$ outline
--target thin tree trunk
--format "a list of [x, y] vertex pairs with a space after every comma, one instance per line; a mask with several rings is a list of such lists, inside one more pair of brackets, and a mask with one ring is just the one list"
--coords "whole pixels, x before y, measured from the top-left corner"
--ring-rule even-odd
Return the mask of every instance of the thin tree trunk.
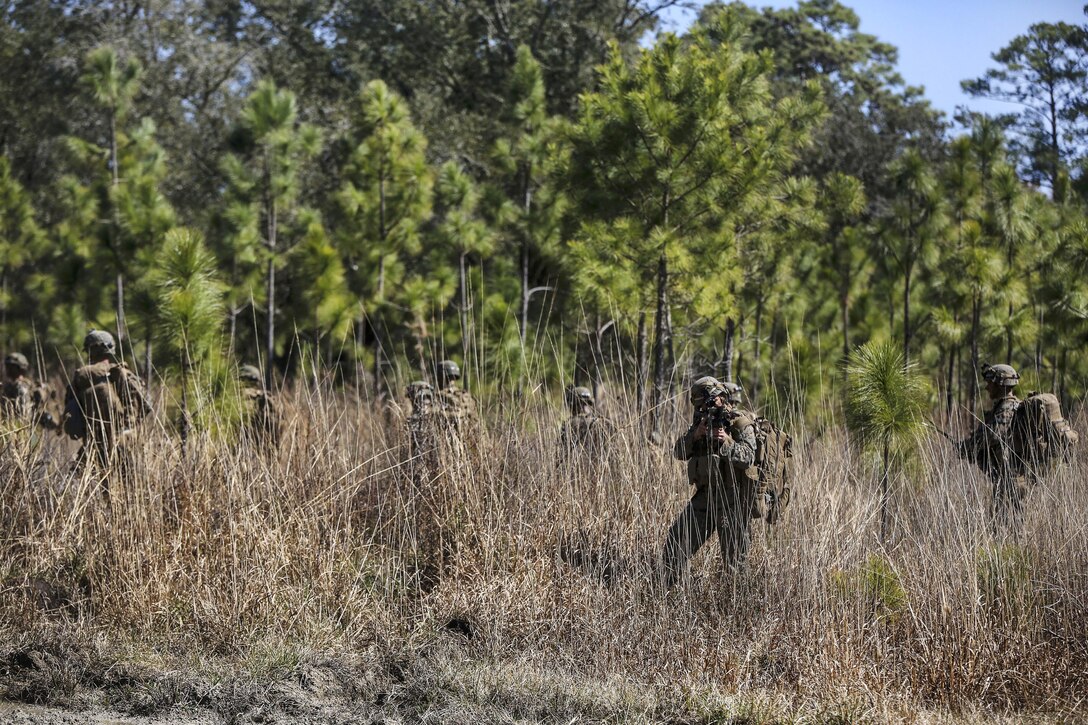
[[743, 379], [744, 372], [743, 365], [744, 358], [743, 333], [744, 318], [743, 317], [738, 321], [736, 330], [734, 348], [736, 359], [734, 370], [735, 381], [740, 384]]
[[524, 217], [524, 227], [526, 231], [521, 240], [521, 298], [520, 339], [522, 354], [524, 354], [527, 332], [530, 296], [529, 289], [529, 252], [530, 242], [528, 232], [528, 222], [532, 207], [531, 166], [525, 163], [521, 171], [522, 179], [522, 209]]
[[667, 294], [668, 274], [668, 268], [666, 255], [663, 251], [659, 257], [656, 282], [657, 288], [657, 301], [655, 315], [655, 325], [653, 382], [651, 412], [651, 431], [657, 433], [660, 414], [658, 408], [665, 398], [666, 354], [667, 349], [670, 345], [668, 323], [668, 298]]
[[469, 327], [468, 293], [467, 286], [466, 253], [462, 252], [459, 258], [459, 283], [461, 338], [462, 371], [463, 385], [468, 386], [471, 367], [470, 360], [470, 344], [472, 340], [472, 333]]
[[385, 258], [387, 238], [386, 219], [386, 202], [385, 179], [381, 178], [379, 182], [379, 237], [381, 253], [379, 260], [376, 302], [371, 321], [374, 338], [374, 401], [382, 401], [384, 397], [384, 391], [382, 371], [383, 363], [383, 354], [382, 339], [384, 326], [382, 322], [384, 299], [385, 267]]
[[751, 388], [750, 401], [754, 407], [757, 405], [760, 389], [762, 382], [762, 363], [761, 354], [762, 322], [765, 300], [761, 294], [757, 302], [755, 324], [755, 335], [753, 361], [753, 382]]
[[267, 268], [267, 309], [265, 379], [265, 388], [271, 391], [274, 387], [273, 376], [273, 363], [275, 348], [275, 258], [277, 243], [277, 215], [275, 199], [266, 196], [266, 208], [268, 212], [267, 226], [269, 257]]
[[735, 333], [736, 323], [731, 315], [726, 321], [724, 335], [724, 345], [722, 365], [723, 365], [723, 371], [722, 378], [723, 382], [733, 382], [733, 361], [735, 345]]
[[972, 314], [970, 348], [970, 370], [967, 383], [967, 407], [974, 413], [976, 400], [978, 395], [977, 376], [979, 365], [979, 349], [978, 345], [980, 329], [981, 301], [978, 294], [975, 294], [972, 303]]
[[954, 404], [954, 392], [953, 388], [954, 384], [955, 360], [955, 346], [950, 344], [947, 351], [948, 359], [948, 364], [946, 388], [946, 415], [950, 416], [952, 412]]
[[636, 404], [640, 415], [646, 410], [646, 383], [648, 371], [648, 335], [645, 311], [639, 311], [636, 347]]
[[151, 388], [152, 370], [152, 327], [148, 325], [145, 335], [145, 348], [144, 363], [145, 389], [149, 392]]
[[[840, 290], [840, 306], [841, 320], [843, 339], [843, 361], [847, 360], [850, 354], [849, 331], [849, 293], [845, 290]], [[844, 372], [846, 368], [844, 365]]]
[[905, 271], [903, 303], [903, 343], [904, 365], [909, 365], [910, 361], [911, 325], [910, 324], [910, 295], [911, 287], [912, 265], [908, 265]]
[[881, 501], [880, 505], [881, 513], [881, 531], [880, 535], [881, 543], [886, 543], [889, 523], [890, 486], [889, 477], [890, 456], [889, 441], [885, 439], [883, 445], [882, 457], [883, 469], [881, 483]]

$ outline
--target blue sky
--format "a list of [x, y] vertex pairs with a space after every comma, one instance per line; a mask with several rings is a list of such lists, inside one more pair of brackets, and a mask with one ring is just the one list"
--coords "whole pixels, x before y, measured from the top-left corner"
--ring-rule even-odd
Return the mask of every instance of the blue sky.
[[[1005, 104], [972, 100], [961, 92], [959, 82], [964, 79], [979, 77], [994, 64], [990, 56], [1034, 23], [1063, 21], [1078, 24], [1088, 22], [1083, 11], [1085, 0], [840, 0], [859, 15], [861, 30], [899, 48], [898, 70], [909, 85], [924, 86], [926, 96], [934, 106], [950, 116], [957, 105], [966, 105], [975, 110], [991, 113], [1006, 112], [1014, 107]], [[679, 31], [687, 27], [695, 16], [695, 12], [677, 11], [666, 18], [666, 29]], [[795, 1], [766, 0], [748, 3], [759, 7], [769, 6], [778, 8], [797, 6]]]

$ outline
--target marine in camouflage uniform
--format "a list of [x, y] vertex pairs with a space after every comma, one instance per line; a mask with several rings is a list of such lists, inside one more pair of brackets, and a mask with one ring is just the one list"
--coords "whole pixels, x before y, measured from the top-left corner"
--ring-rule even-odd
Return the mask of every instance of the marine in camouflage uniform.
[[559, 451], [560, 458], [568, 458], [577, 451], [583, 451], [593, 454], [601, 454], [605, 449], [605, 438], [608, 432], [609, 421], [595, 412], [593, 394], [587, 387], [569, 387], [565, 393], [565, 399], [572, 416], [563, 425], [560, 432]]
[[243, 437], [258, 448], [266, 450], [274, 449], [279, 445], [281, 426], [281, 414], [276, 396], [265, 389], [263, 378], [259, 369], [252, 365], [242, 365], [239, 370], [239, 379], [243, 386], [242, 393], [246, 408], [243, 414], [242, 427]]
[[12, 352], [5, 356], [4, 363], [5, 378], [0, 396], [0, 417], [29, 423], [33, 425], [39, 425], [47, 430], [54, 430], [59, 426], [51, 413], [46, 409], [47, 401], [53, 396], [49, 386], [45, 384], [35, 385], [28, 375], [30, 367], [29, 362], [22, 353]]
[[84, 339], [84, 348], [89, 362], [75, 371], [67, 388], [62, 423], [65, 432], [72, 438], [82, 440], [79, 461], [87, 461], [92, 454], [101, 465], [108, 465], [118, 454], [133, 425], [151, 412], [151, 406], [138, 375], [116, 360], [114, 339], [107, 331], [92, 330]]
[[448, 428], [464, 433], [477, 424], [478, 416], [476, 404], [470, 393], [459, 386], [458, 381], [461, 377], [460, 367], [453, 360], [446, 360], [439, 363], [437, 374], [437, 391], [435, 399], [436, 412], [445, 422]]
[[1023, 511], [1023, 503], [1028, 491], [1022, 464], [1016, 460], [1010, 445], [1012, 422], [1021, 402], [1013, 392], [1019, 381], [1019, 374], [1009, 365], [983, 365], [982, 376], [987, 385], [987, 391], [993, 403], [991, 409], [969, 437], [959, 443], [960, 456], [974, 462], [987, 476], [993, 484], [992, 500], [995, 523], [1000, 525], [1017, 524]]
[[711, 376], [695, 380], [690, 392], [690, 399], [695, 409], [692, 425], [674, 444], [674, 457], [687, 461], [688, 481], [695, 486], [695, 494], [668, 531], [663, 554], [666, 584], [671, 587], [686, 568], [687, 562], [716, 530], [726, 570], [735, 571], [744, 565], [749, 545], [749, 526], [757, 485], [754, 476], [746, 476], [744, 472], [754, 464], [757, 445], [754, 416], [736, 410], [740, 395], [740, 386], [724, 385]]
[[412, 462], [413, 477], [417, 482], [426, 475], [426, 468], [433, 463], [433, 457], [435, 449], [435, 393], [433, 387], [425, 381], [420, 380], [410, 383], [405, 390], [405, 395], [411, 407], [406, 421], [409, 443], [409, 452]]

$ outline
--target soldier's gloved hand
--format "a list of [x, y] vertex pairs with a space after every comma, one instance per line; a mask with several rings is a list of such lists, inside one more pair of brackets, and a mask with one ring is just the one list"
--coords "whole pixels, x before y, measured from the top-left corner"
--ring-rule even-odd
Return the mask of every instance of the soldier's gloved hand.
[[714, 440], [723, 447], [729, 447], [733, 445], [733, 440], [725, 428], [717, 428], [714, 432]]

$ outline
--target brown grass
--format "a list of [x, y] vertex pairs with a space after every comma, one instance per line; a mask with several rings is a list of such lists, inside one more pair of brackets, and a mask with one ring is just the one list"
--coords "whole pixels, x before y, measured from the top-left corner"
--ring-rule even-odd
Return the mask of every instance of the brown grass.
[[[126, 480], [112, 479], [108, 502], [92, 472], [69, 473], [73, 444], [20, 433], [0, 440], [0, 619], [0, 683], [7, 699], [81, 706], [104, 701], [130, 712], [158, 712], [177, 705], [231, 714], [262, 707], [317, 718], [324, 701], [363, 718], [383, 713], [435, 721], [874, 722], [1083, 717], [1088, 669], [1088, 495], [1084, 455], [1033, 491], [1020, 537], [994, 539], [987, 520], [989, 486], [979, 473], [953, 458], [941, 440], [925, 441], [909, 474], [896, 481], [894, 539], [881, 548], [875, 473], [836, 429], [818, 438], [800, 428], [794, 499], [782, 523], [770, 530], [758, 523], [748, 575], [727, 579], [713, 545], [696, 557], [688, 584], [666, 593], [656, 584], [657, 561], [665, 530], [690, 494], [681, 465], [644, 439], [632, 422], [617, 426], [608, 460], [560, 466], [554, 448], [560, 412], [543, 401], [491, 407], [487, 425], [464, 461], [443, 462], [414, 482], [399, 412], [380, 414], [339, 392], [300, 390], [289, 396], [284, 444], [274, 456], [241, 447], [228, 436], [198, 435], [184, 451], [159, 426], [146, 426]], [[471, 638], [446, 627], [453, 618], [467, 623]]]

